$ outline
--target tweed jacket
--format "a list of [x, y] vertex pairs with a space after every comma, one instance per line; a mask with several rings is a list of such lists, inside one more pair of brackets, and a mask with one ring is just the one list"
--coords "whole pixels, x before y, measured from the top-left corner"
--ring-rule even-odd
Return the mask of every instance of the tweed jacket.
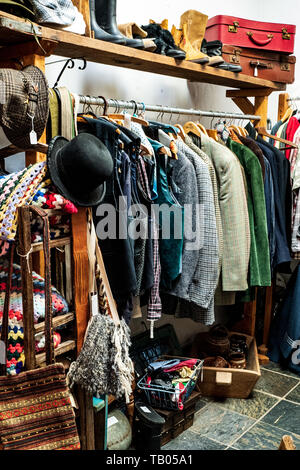
[[[219, 274], [219, 253], [214, 201], [212, 185], [207, 165], [182, 141], [178, 141], [177, 145], [179, 150], [185, 155], [192, 164], [195, 170], [197, 182], [198, 194], [198, 204], [203, 206], [204, 213], [200, 228], [203, 234], [203, 244], [198, 251], [194, 251], [194, 255], [197, 259], [196, 269], [191, 277], [187, 293], [182, 292], [177, 285], [174, 290], [177, 296], [190, 301], [203, 308], [208, 308], [213, 300], [215, 290], [217, 285]], [[189, 271], [189, 266], [183, 267]]]
[[229, 149], [203, 134], [201, 137], [201, 148], [211, 159], [217, 175], [219, 187], [219, 199], [223, 230], [223, 244], [224, 248], [223, 252], [222, 269], [222, 291], [242, 291], [247, 289], [248, 285], [247, 280], [250, 250], [250, 232], [247, 203], [244, 180], [240, 164], [237, 158]]
[[264, 187], [262, 172], [261, 166], [258, 159], [251, 149], [228, 138], [227, 143], [228, 147], [237, 155], [245, 171], [247, 183], [247, 191], [248, 209], [250, 228], [251, 240], [250, 253], [249, 286], [271, 286], [270, 254], [268, 236]]
[[195, 144], [191, 138], [187, 135], [185, 139], [186, 145], [198, 155], [204, 162], [207, 165], [212, 183], [215, 211], [218, 238], [219, 256], [219, 267], [221, 268], [223, 252], [223, 235], [222, 222], [219, 201], [218, 185], [217, 180], [216, 173], [213, 165], [209, 157]]

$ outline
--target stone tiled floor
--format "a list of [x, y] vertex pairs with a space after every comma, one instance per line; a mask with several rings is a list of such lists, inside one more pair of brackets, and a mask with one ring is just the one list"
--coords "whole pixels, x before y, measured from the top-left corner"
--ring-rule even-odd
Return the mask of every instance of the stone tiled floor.
[[248, 399], [223, 399], [203, 398], [197, 403], [194, 425], [162, 448], [164, 450], [277, 450], [283, 435], [287, 434], [293, 437], [297, 450], [300, 450], [300, 376], [282, 368], [276, 364], [271, 363], [261, 368], [262, 375]]

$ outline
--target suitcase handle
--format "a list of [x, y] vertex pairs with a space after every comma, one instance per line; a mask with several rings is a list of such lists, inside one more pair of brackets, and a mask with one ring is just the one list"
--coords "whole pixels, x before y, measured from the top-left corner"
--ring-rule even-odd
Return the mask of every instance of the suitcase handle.
[[264, 46], [270, 43], [272, 40], [274, 36], [273, 34], [268, 34], [266, 39], [258, 38], [260, 37], [255, 38], [253, 33], [252, 32], [248, 32], [246, 33], [251, 41], [255, 44], [260, 46]]

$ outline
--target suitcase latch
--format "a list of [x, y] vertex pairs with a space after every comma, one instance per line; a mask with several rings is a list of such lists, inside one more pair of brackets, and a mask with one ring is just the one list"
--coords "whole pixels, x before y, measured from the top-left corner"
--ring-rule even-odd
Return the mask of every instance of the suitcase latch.
[[238, 31], [239, 23], [238, 21], [234, 21], [233, 24], [234, 25], [229, 25], [228, 27], [228, 31], [233, 33], [237, 33]]
[[234, 54], [232, 55], [230, 55], [230, 62], [237, 64], [240, 64], [240, 51], [238, 50], [234, 50]]
[[288, 32], [286, 28], [282, 28], [282, 39], [286, 40], [290, 40], [290, 34]]
[[261, 62], [257, 60], [253, 60], [255, 61], [250, 61], [250, 66], [253, 67], [254, 67], [254, 77], [257, 77], [258, 75], [258, 68], [271, 68], [265, 63]]
[[286, 62], [284, 62], [280, 64], [280, 70], [283, 71], [290, 71], [290, 64]]

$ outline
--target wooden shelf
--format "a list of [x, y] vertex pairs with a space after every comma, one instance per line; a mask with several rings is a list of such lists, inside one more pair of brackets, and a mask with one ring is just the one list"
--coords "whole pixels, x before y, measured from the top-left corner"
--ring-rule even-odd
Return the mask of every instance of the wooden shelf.
[[[60, 326], [66, 325], [66, 324], [71, 322], [74, 320], [75, 316], [73, 312], [69, 312], [69, 313], [55, 317], [54, 317], [52, 321], [53, 327], [54, 329]], [[35, 333], [35, 334], [43, 332], [45, 328], [45, 322], [41, 322], [34, 325]]]
[[[76, 346], [75, 341], [73, 340], [69, 340], [62, 343], [55, 349], [54, 348], [54, 353], [55, 357], [64, 354], [69, 351], [74, 350], [75, 350]], [[44, 364], [46, 360], [46, 353], [44, 352], [36, 355], [36, 363], [39, 367], [40, 366]]]
[[[10, 146], [0, 150], [0, 158], [6, 158], [15, 154], [24, 152], [24, 149], [22, 149], [18, 148], [13, 145]], [[26, 149], [26, 150], [39, 152], [45, 154], [47, 154], [48, 149], [48, 145], [40, 143], [37, 144], [32, 146]]]
[[[197, 64], [187, 61], [177, 61], [172, 58], [106, 42], [64, 31], [38, 25], [34, 25], [36, 35], [43, 44], [47, 44], [52, 54], [67, 57], [78, 58], [82, 57], [88, 61], [153, 73], [191, 80], [197, 82], [203, 82], [235, 88], [267, 88], [276, 91], [285, 90], [287, 85], [245, 75], [222, 70], [207, 66]], [[29, 22], [0, 11], [0, 45], [4, 46], [0, 51], [0, 61], [16, 58], [24, 55], [24, 47], [31, 48], [36, 44], [32, 30], [32, 26]]]

